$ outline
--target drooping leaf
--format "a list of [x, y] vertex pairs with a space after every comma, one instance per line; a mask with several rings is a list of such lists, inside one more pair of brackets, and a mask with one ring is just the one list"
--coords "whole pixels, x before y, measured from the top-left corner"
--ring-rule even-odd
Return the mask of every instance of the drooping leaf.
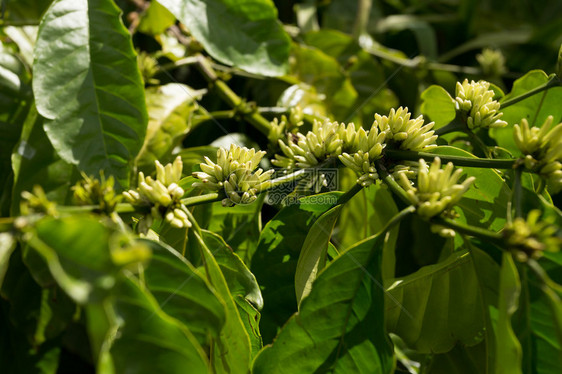
[[444, 353], [452, 349], [457, 341], [461, 341], [464, 345], [471, 346], [481, 341], [483, 337], [485, 320], [484, 309], [477, 276], [472, 258], [468, 251], [464, 250], [452, 254], [445, 260], [434, 265], [425, 266], [413, 274], [397, 279], [387, 288], [386, 311], [386, 322], [387, 330], [396, 334], [409, 346], [421, 353]]
[[421, 111], [427, 118], [435, 123], [434, 129], [437, 129], [446, 125], [455, 118], [456, 112], [454, 101], [447, 91], [440, 86], [432, 85], [425, 90], [421, 95], [422, 103], [420, 109]]
[[293, 313], [297, 311], [297, 306], [294, 288], [294, 278], [299, 254], [309, 230], [313, 223], [319, 216], [332, 207], [342, 193], [334, 192], [300, 199], [298, 204], [289, 205], [282, 209], [264, 228], [261, 233], [256, 252], [253, 257], [250, 268], [256, 277], [261, 289], [264, 300], [264, 307], [262, 314], [261, 332], [265, 342], [270, 342], [276, 334], [278, 328], [282, 326]]
[[48, 216], [37, 223], [32, 236], [28, 242], [32, 248], [40, 254], [46, 262], [51, 274], [60, 287], [76, 302], [82, 304], [105, 297], [106, 293], [114, 285], [117, 268], [112, 262], [109, 249], [110, 231], [94, 217], [77, 215], [56, 219]]
[[95, 341], [99, 342], [99, 338], [105, 338], [101, 345], [98, 363], [98, 370], [119, 373], [125, 372], [138, 373], [152, 372], [181, 373], [191, 372], [198, 373], [209, 373], [209, 364], [203, 350], [189, 330], [177, 320], [164, 313], [155, 299], [133, 276], [120, 278], [114, 291], [114, 298], [101, 304], [91, 304], [86, 308], [88, 328], [91, 337], [98, 335]]
[[[562, 108], [559, 103], [562, 99], [562, 87], [555, 87], [534, 95], [506, 108], [500, 109], [503, 113], [502, 119], [508, 123], [508, 126], [490, 130], [490, 135], [497, 141], [498, 145], [507, 149], [515, 155], [519, 155], [520, 152], [513, 139], [513, 124], [521, 124], [521, 119], [524, 118], [528, 120], [530, 126], [541, 127], [547, 117], [551, 114], [554, 118], [554, 125], [562, 121]], [[532, 70], [514, 82], [513, 87], [511, 92], [502, 98], [501, 103], [523, 94], [541, 85], [548, 81], [548, 77], [543, 71], [537, 70]]]
[[198, 340], [201, 345], [205, 345], [209, 339], [209, 335], [213, 338], [217, 338], [226, 318], [224, 307], [200, 273], [174, 249], [164, 244], [150, 240], [140, 241], [152, 249], [152, 255], [150, 263], [144, 271], [145, 285], [157, 301], [163, 311], [183, 323]]
[[211, 363], [216, 373], [248, 373], [252, 356], [250, 339], [245, 326], [221, 268], [216, 260], [212, 251], [206, 244], [203, 238], [196, 234], [198, 240], [202, 258], [204, 263], [208, 280], [215, 289], [217, 294], [221, 297], [226, 307], [226, 320], [220, 336], [215, 342], [212, 352]]
[[268, 0], [246, 0], [242, 1], [228, 0], [215, 0], [202, 2], [193, 0], [184, 1], [176, 0], [158, 0], [165, 7], [190, 29], [191, 33], [202, 43], [208, 53], [220, 62], [240, 68], [249, 72], [269, 76], [277, 76], [282, 75], [287, 71], [290, 41], [289, 37], [282, 28], [277, 19], [277, 11], [273, 3]]
[[113, 174], [122, 188], [128, 187], [129, 169], [142, 145], [146, 131], [147, 117], [142, 81], [138, 69], [130, 35], [122, 23], [119, 10], [112, 1], [94, 0], [56, 0], [42, 19], [35, 50], [33, 89], [38, 111], [46, 120], [44, 128], [58, 154], [66, 161], [75, 165], [87, 174], [97, 174], [104, 169], [106, 177]]
[[384, 291], [381, 285], [381, 267], [383, 235], [367, 239], [345, 252], [322, 271], [314, 283], [310, 294], [302, 302], [300, 310], [286, 323], [271, 346], [266, 347], [258, 356], [254, 363], [253, 372], [257, 374], [264, 373], [326, 372], [341, 373], [392, 373], [394, 364], [391, 345], [384, 328], [384, 312], [383, 307]]
[[149, 172], [154, 171], [154, 161], [157, 160], [164, 164], [170, 161], [170, 155], [172, 151], [189, 131], [191, 127], [189, 117], [194, 108], [194, 102], [201, 96], [200, 92], [196, 91], [185, 85], [177, 83], [171, 83], [161, 86], [148, 88], [146, 92], [146, 98], [149, 120], [144, 143], [136, 159], [137, 166], [140, 171]]
[[303, 244], [297, 264], [295, 275], [295, 289], [298, 306], [300, 305], [303, 298], [309, 295], [314, 280], [319, 272], [325, 267], [328, 245], [336, 222], [341, 212], [341, 205], [338, 205], [320, 216], [313, 224]]

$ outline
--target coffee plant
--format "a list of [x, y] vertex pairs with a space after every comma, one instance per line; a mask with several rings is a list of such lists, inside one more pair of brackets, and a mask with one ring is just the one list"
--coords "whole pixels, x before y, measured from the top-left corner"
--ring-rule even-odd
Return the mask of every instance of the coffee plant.
[[8, 373], [480, 373], [562, 373], [562, 214], [559, 208], [562, 186], [562, 10], [558, 1], [537, 2], [374, 0], [345, 1], [195, 0], [3, 0], [1, 17], [0, 44], [0, 373]]

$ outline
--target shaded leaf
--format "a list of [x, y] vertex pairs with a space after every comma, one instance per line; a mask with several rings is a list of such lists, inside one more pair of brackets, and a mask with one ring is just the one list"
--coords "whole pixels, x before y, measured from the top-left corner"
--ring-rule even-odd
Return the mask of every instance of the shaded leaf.
[[39, 113], [46, 118], [45, 130], [58, 154], [66, 161], [75, 165], [87, 174], [96, 174], [105, 169], [105, 176], [114, 175], [120, 186], [124, 188], [128, 187], [129, 169], [142, 145], [146, 130], [147, 118], [143, 87], [130, 36], [120, 19], [120, 11], [112, 1], [94, 0], [56, 0], [42, 19], [35, 50], [33, 90]]
[[277, 11], [272, 1], [264, 0], [246, 0], [242, 1], [228, 0], [214, 0], [202, 2], [193, 0], [184, 1], [176, 0], [160, 0], [158, 1], [188, 27], [197, 40], [201, 42], [208, 53], [220, 62], [240, 68], [249, 72], [269, 76], [278, 76], [286, 73], [289, 54], [290, 39], [277, 19]]

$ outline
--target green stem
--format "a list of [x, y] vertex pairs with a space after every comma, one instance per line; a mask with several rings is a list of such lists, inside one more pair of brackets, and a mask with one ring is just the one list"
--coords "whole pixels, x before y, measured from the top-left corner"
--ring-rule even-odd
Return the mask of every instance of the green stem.
[[379, 233], [383, 233], [387, 231], [402, 220], [407, 216], [415, 212], [416, 208], [412, 205], [410, 205], [402, 210], [390, 219], [385, 226]]
[[431, 218], [431, 222], [454, 230], [460, 233], [479, 238], [500, 246], [504, 248], [504, 241], [502, 235], [498, 233], [492, 231], [477, 227], [463, 224], [453, 220], [439, 217]]
[[240, 113], [243, 119], [247, 121], [255, 128], [263, 134], [268, 136], [270, 132], [270, 122], [265, 118], [254, 108], [239, 97], [224, 81], [220, 80], [210, 63], [204, 56], [197, 56], [198, 60], [198, 65], [202, 74], [209, 83], [214, 85], [218, 92], [218, 94], [227, 104]]
[[404, 189], [394, 180], [393, 176], [389, 174], [386, 168], [379, 159], [376, 162], [376, 166], [378, 174], [382, 177], [383, 182], [390, 188], [392, 192], [400, 198], [407, 206], [412, 204], [409, 199]]
[[189, 57], [183, 58], [174, 62], [169, 63], [165, 64], [159, 66], [159, 70], [162, 71], [168, 71], [183, 66], [191, 65], [199, 63], [199, 59], [195, 56], [191, 56]]
[[216, 202], [221, 200], [225, 197], [223, 191], [217, 192], [201, 195], [188, 197], [181, 200], [181, 201], [186, 207], [199, 205], [207, 203]]
[[490, 159], [492, 158], [490, 153], [489, 148], [476, 134], [471, 131], [466, 132], [470, 140], [472, 145], [477, 148], [480, 149], [485, 156]]
[[548, 81], [541, 85], [520, 95], [505, 101], [500, 102], [500, 109], [504, 109], [521, 101], [529, 97], [541, 92], [549, 89], [553, 87], [562, 86], [562, 80], [554, 74]]
[[434, 134], [440, 136], [444, 135], [448, 133], [459, 131], [463, 132], [467, 130], [467, 127], [465, 123], [459, 119], [457, 114], [457, 116], [450, 123], [440, 128], [436, 129]]
[[364, 188], [363, 187], [362, 185], [356, 183], [353, 187], [346, 192], [341, 196], [340, 197], [337, 202], [336, 205], [341, 205], [346, 203], [352, 198], [360, 191]]
[[517, 161], [516, 159], [493, 159], [473, 158], [460, 156], [444, 155], [422, 152], [395, 150], [387, 149], [389, 150], [385, 150], [385, 155], [392, 160], [400, 160], [419, 161], [420, 158], [429, 161], [433, 161], [435, 157], [439, 157], [443, 163], [451, 162], [456, 166], [502, 169], [509, 169], [513, 168]]
[[358, 40], [362, 34], [367, 33], [367, 27], [369, 19], [372, 4], [372, 0], [358, 0], [356, 16], [353, 31], [353, 39]]

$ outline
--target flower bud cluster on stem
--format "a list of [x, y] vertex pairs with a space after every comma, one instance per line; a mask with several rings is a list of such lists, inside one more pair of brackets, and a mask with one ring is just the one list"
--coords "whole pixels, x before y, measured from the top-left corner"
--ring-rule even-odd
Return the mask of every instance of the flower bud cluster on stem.
[[163, 166], [159, 161], [155, 161], [156, 171], [156, 180], [149, 176], [145, 177], [144, 173], [140, 172], [138, 176], [138, 188], [123, 192], [123, 195], [128, 202], [135, 206], [150, 209], [150, 213], [145, 215], [139, 222], [138, 227], [139, 232], [146, 234], [152, 223], [154, 218], [164, 218], [172, 227], [179, 228], [188, 228], [192, 226], [186, 214], [186, 207], [180, 202], [185, 192], [178, 184], [182, 174], [183, 164], [180, 156], [178, 156], [173, 163]]

